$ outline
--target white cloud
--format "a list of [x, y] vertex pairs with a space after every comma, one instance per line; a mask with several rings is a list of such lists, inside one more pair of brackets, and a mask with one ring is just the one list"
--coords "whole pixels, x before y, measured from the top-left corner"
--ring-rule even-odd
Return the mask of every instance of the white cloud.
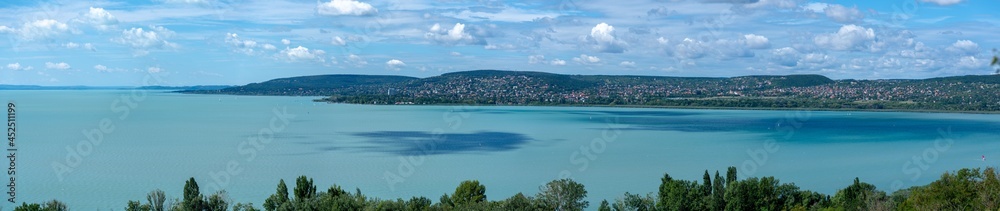
[[957, 67], [963, 69], [983, 69], [988, 63], [989, 62], [985, 59], [978, 59], [974, 56], [963, 56], [958, 59], [958, 62], [954, 65]]
[[775, 49], [771, 51], [772, 55], [771, 61], [780, 65], [784, 66], [793, 67], [798, 64], [799, 56], [799, 52], [793, 48], [789, 47], [785, 47], [783, 48]]
[[453, 56], [462, 56], [462, 54], [458, 52], [450, 52], [450, 55]]
[[826, 63], [830, 61], [831, 57], [825, 54], [819, 53], [810, 53], [803, 56], [802, 57], [799, 61], [800, 64], [817, 64]]
[[485, 45], [485, 42], [473, 36], [465, 30], [465, 25], [461, 23], [456, 23], [453, 28], [445, 30], [438, 24], [434, 24], [430, 29], [430, 31], [425, 34], [425, 38], [435, 42], [439, 44], [450, 45], [462, 44], [475, 45]]
[[281, 43], [285, 45], [290, 45], [291, 41], [287, 39], [281, 39]]
[[64, 62], [54, 63], [50, 62], [46, 62], [45, 64], [45, 68], [48, 69], [66, 70], [71, 68], [72, 67], [68, 64]]
[[103, 72], [108, 70], [108, 67], [103, 65], [97, 64], [99, 65], [95, 65], [93, 68], [99, 71]]
[[325, 62], [325, 51], [321, 50], [311, 50], [303, 46], [299, 46], [295, 48], [287, 48], [283, 50], [278, 53], [278, 58], [288, 61], [314, 61], [322, 63]]
[[149, 67], [148, 69], [147, 67], [147, 72], [150, 73], [158, 73], [162, 72], [162, 69], [158, 67]]
[[25, 67], [21, 66], [19, 63], [11, 63], [6, 65], [6, 69], [15, 70], [28, 70], [33, 69], [33, 68], [29, 66]]
[[676, 45], [674, 52], [675, 56], [685, 59], [695, 59], [703, 57], [706, 53], [706, 49], [709, 47], [706, 44], [700, 41], [688, 38], [685, 38], [682, 42]]
[[317, 12], [322, 15], [332, 15], [336, 16], [343, 15], [352, 15], [356, 16], [367, 15], [371, 15], [376, 13], [379, 11], [370, 4], [353, 0], [333, 0], [329, 2], [321, 3], [317, 6]]
[[75, 21], [81, 23], [87, 24], [92, 26], [100, 30], [107, 30], [115, 28], [119, 21], [116, 17], [108, 12], [102, 8], [98, 8], [90, 7], [88, 12], [81, 14], [80, 17], [76, 18]]
[[484, 49], [490, 50], [503, 49], [509, 50], [513, 49], [517, 49], [516, 48], [514, 45], [510, 44], [498, 44], [500, 45], [494, 44], [489, 44], [485, 46], [484, 45]]
[[137, 55], [145, 55], [151, 49], [164, 49], [177, 48], [176, 44], [165, 40], [173, 36], [174, 32], [163, 27], [155, 26], [150, 26], [149, 30], [141, 28], [132, 28], [127, 30], [123, 30], [120, 37], [114, 38], [112, 40], [118, 43], [129, 46], [135, 50]]
[[331, 44], [339, 46], [343, 46], [346, 45], [346, 41], [342, 38], [340, 36], [336, 36], [332, 38]]
[[566, 65], [566, 61], [565, 60], [557, 59], [552, 59], [554, 60], [550, 61], [550, 64], [556, 66], [562, 66]]
[[72, 42], [68, 42], [68, 43], [63, 44], [63, 48], [64, 47], [68, 49], [74, 49], [81, 48], [86, 50], [95, 51], [96, 51], [96, 48], [92, 45], [94, 44], [88, 43], [80, 44]]
[[[870, 43], [875, 40], [875, 34], [873, 29], [859, 26], [851, 24], [852, 25], [845, 25], [840, 28], [838, 32], [830, 34], [823, 34], [817, 35], [814, 39], [814, 43], [819, 46], [836, 50], [852, 50], [867, 49], [871, 48]], [[867, 43], [869, 46], [865, 46]]]
[[623, 61], [618, 65], [620, 66], [628, 68], [635, 68], [636, 66], [635, 62], [629, 61]]
[[579, 57], [574, 57], [573, 60], [574, 61], [581, 64], [587, 65], [591, 65], [600, 64], [601, 60], [601, 59], [595, 56], [589, 56], [585, 54], [581, 54]]
[[[754, 9], [759, 9], [777, 7], [777, 8], [790, 9], [795, 8], [797, 5], [796, 0], [760, 0], [753, 3], [743, 5], [744, 7]], [[752, 2], [751, 0], [746, 2]]]
[[48, 38], [70, 31], [70, 29], [68, 25], [55, 20], [49, 19], [43, 19], [30, 22], [24, 23], [20, 29], [13, 29], [9, 28], [3, 31], [16, 32], [20, 35], [20, 38], [29, 41]]
[[591, 29], [590, 35], [586, 38], [593, 44], [593, 49], [598, 52], [613, 53], [621, 53], [625, 51], [628, 47], [627, 43], [621, 40], [615, 38], [614, 33], [614, 27], [606, 23], [602, 22]]
[[747, 48], [756, 49], [765, 49], [770, 48], [769, 38], [763, 36], [752, 34], [745, 34], [744, 37]]
[[837, 4], [830, 4], [823, 10], [826, 16], [837, 22], [842, 23], [856, 23], [864, 18], [864, 14], [856, 7], [850, 8]]
[[350, 54], [347, 59], [346, 62], [355, 66], [361, 67], [367, 65], [367, 61], [361, 57], [357, 55], [353, 54]]
[[545, 63], [545, 59], [544, 55], [530, 55], [529, 58], [529, 64], [532, 64]]
[[668, 45], [669, 43], [669, 39], [663, 37], [659, 37], [657, 40], [658, 43], [662, 45]]
[[225, 43], [226, 43], [233, 47], [233, 51], [249, 55], [253, 55], [259, 52], [255, 49], [259, 47], [266, 50], [276, 50], [275, 46], [268, 44], [260, 44], [253, 40], [244, 39], [240, 38], [237, 34], [233, 33], [226, 33]]
[[396, 59], [394, 59], [387, 61], [386, 64], [387, 69], [398, 71], [399, 70], [402, 68], [406, 67], [406, 65], [405, 63], [401, 61]]
[[928, 2], [943, 6], [945, 6], [957, 4], [962, 2], [965, 0], [920, 0], [923, 2]]
[[966, 56], [970, 56], [978, 54], [980, 50], [978, 44], [969, 40], [958, 40], [950, 46], [945, 49], [949, 51], [961, 55]]

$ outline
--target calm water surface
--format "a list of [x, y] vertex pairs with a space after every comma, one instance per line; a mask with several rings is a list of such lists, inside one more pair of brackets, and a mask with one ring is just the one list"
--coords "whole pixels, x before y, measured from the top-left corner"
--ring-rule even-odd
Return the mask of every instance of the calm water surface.
[[752, 176], [773, 176], [804, 188], [830, 194], [852, 182], [855, 176], [884, 190], [927, 184], [945, 171], [968, 167], [997, 166], [1000, 160], [1000, 120], [997, 115], [973, 114], [706, 110], [618, 108], [541, 107], [383, 106], [313, 103], [314, 97], [276, 97], [197, 95], [116, 90], [112, 91], [0, 91], [0, 98], [16, 102], [18, 131], [17, 192], [19, 201], [38, 202], [57, 198], [77, 210], [122, 210], [128, 200], [145, 200], [145, 194], [156, 188], [166, 191], [168, 199], [180, 198], [185, 179], [195, 177], [205, 195], [224, 189], [235, 202], [253, 202], [257, 207], [274, 191], [279, 178], [294, 185], [294, 178], [302, 174], [313, 178], [321, 191], [334, 183], [352, 191], [356, 186], [366, 195], [387, 198], [425, 196], [435, 200], [444, 193], [451, 193], [462, 180], [477, 179], [487, 187], [488, 200], [500, 200], [520, 192], [536, 194], [539, 185], [566, 175], [586, 185], [593, 209], [603, 198], [611, 201], [625, 193], [655, 193], [664, 173], [686, 180], [700, 180], [704, 170], [724, 172], [727, 166], [738, 166], [741, 178]]

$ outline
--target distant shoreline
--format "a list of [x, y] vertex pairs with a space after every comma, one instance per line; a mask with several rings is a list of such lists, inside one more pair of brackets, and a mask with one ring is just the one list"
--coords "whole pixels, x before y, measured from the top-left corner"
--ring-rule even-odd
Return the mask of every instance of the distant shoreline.
[[[330, 104], [365, 105], [386, 106], [471, 106], [494, 107], [502, 106], [519, 107], [586, 107], [609, 108], [640, 108], [663, 109], [707, 110], [727, 110], [750, 111], [798, 111], [802, 110], [815, 111], [858, 112], [877, 112], [900, 113], [929, 113], [952, 114], [1000, 114], [1000, 111], [963, 111], [941, 110], [915, 109], [852, 109], [848, 108], [842, 109], [820, 108], [792, 108], [770, 107], [710, 107], [688, 106], [660, 106], [638, 105], [575, 105], [571, 104], [561, 105], [507, 105], [485, 104], [447, 104], [443, 103], [439, 104], [372, 104], [350, 103], [342, 103], [323, 101], [320, 99], [316, 99], [312, 102], [320, 102]], [[275, 96], [273, 95], [241, 95], [244, 96]], [[297, 97], [309, 97], [307, 96], [294, 96]], [[220, 95], [229, 95], [231, 94], [217, 94]], [[231, 95], [233, 96], [242, 96], [240, 95]]]

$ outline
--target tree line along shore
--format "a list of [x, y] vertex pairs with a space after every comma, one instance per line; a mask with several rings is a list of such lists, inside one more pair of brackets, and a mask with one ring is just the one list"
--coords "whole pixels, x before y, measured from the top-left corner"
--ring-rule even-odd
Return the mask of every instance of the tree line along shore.
[[[144, 200], [131, 200], [121, 206], [125, 211], [260, 211], [366, 210], [385, 211], [493, 210], [579, 210], [596, 207], [599, 211], [709, 210], [713, 211], [746, 210], [994, 210], [1000, 209], [1000, 176], [994, 167], [983, 169], [971, 169], [965, 168], [952, 172], [946, 172], [937, 180], [922, 186], [915, 186], [889, 193], [879, 190], [873, 185], [855, 178], [853, 183], [831, 195], [801, 189], [793, 183], [782, 183], [774, 177], [737, 178], [736, 167], [729, 167], [723, 176], [717, 171], [712, 175], [706, 170], [701, 181], [676, 179], [667, 174], [662, 176], [658, 191], [654, 193], [626, 193], [614, 199], [606, 199], [596, 202], [587, 201], [586, 186], [571, 179], [557, 179], [539, 187], [536, 195], [518, 193], [506, 199], [487, 198], [487, 187], [476, 180], [462, 181], [451, 194], [446, 193], [435, 200], [422, 196], [415, 196], [409, 199], [384, 199], [364, 195], [358, 187], [352, 193], [334, 184], [325, 190], [318, 190], [311, 177], [301, 176], [295, 180], [294, 188], [290, 190], [284, 180], [279, 180], [276, 190], [259, 207], [253, 203], [233, 202], [224, 190], [208, 195], [202, 194], [194, 178], [186, 180], [181, 198], [173, 198], [168, 202], [167, 194], [157, 189], [148, 193]], [[57, 200], [38, 203], [21, 203], [14, 211], [58, 211], [69, 210], [70, 206]]]

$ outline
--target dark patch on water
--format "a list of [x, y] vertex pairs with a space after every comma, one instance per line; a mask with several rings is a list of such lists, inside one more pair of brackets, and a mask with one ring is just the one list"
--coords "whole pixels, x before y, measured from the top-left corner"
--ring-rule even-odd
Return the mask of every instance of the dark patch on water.
[[[354, 149], [371, 152], [379, 152], [400, 155], [428, 155], [482, 152], [493, 152], [506, 151], [518, 149], [533, 139], [523, 134], [503, 132], [491, 132], [487, 131], [470, 133], [453, 133], [435, 134], [427, 132], [413, 131], [376, 131], [370, 132], [351, 133], [351, 135], [366, 139], [366, 145], [353, 147]], [[330, 150], [337, 150], [340, 148], [326, 148]]]

